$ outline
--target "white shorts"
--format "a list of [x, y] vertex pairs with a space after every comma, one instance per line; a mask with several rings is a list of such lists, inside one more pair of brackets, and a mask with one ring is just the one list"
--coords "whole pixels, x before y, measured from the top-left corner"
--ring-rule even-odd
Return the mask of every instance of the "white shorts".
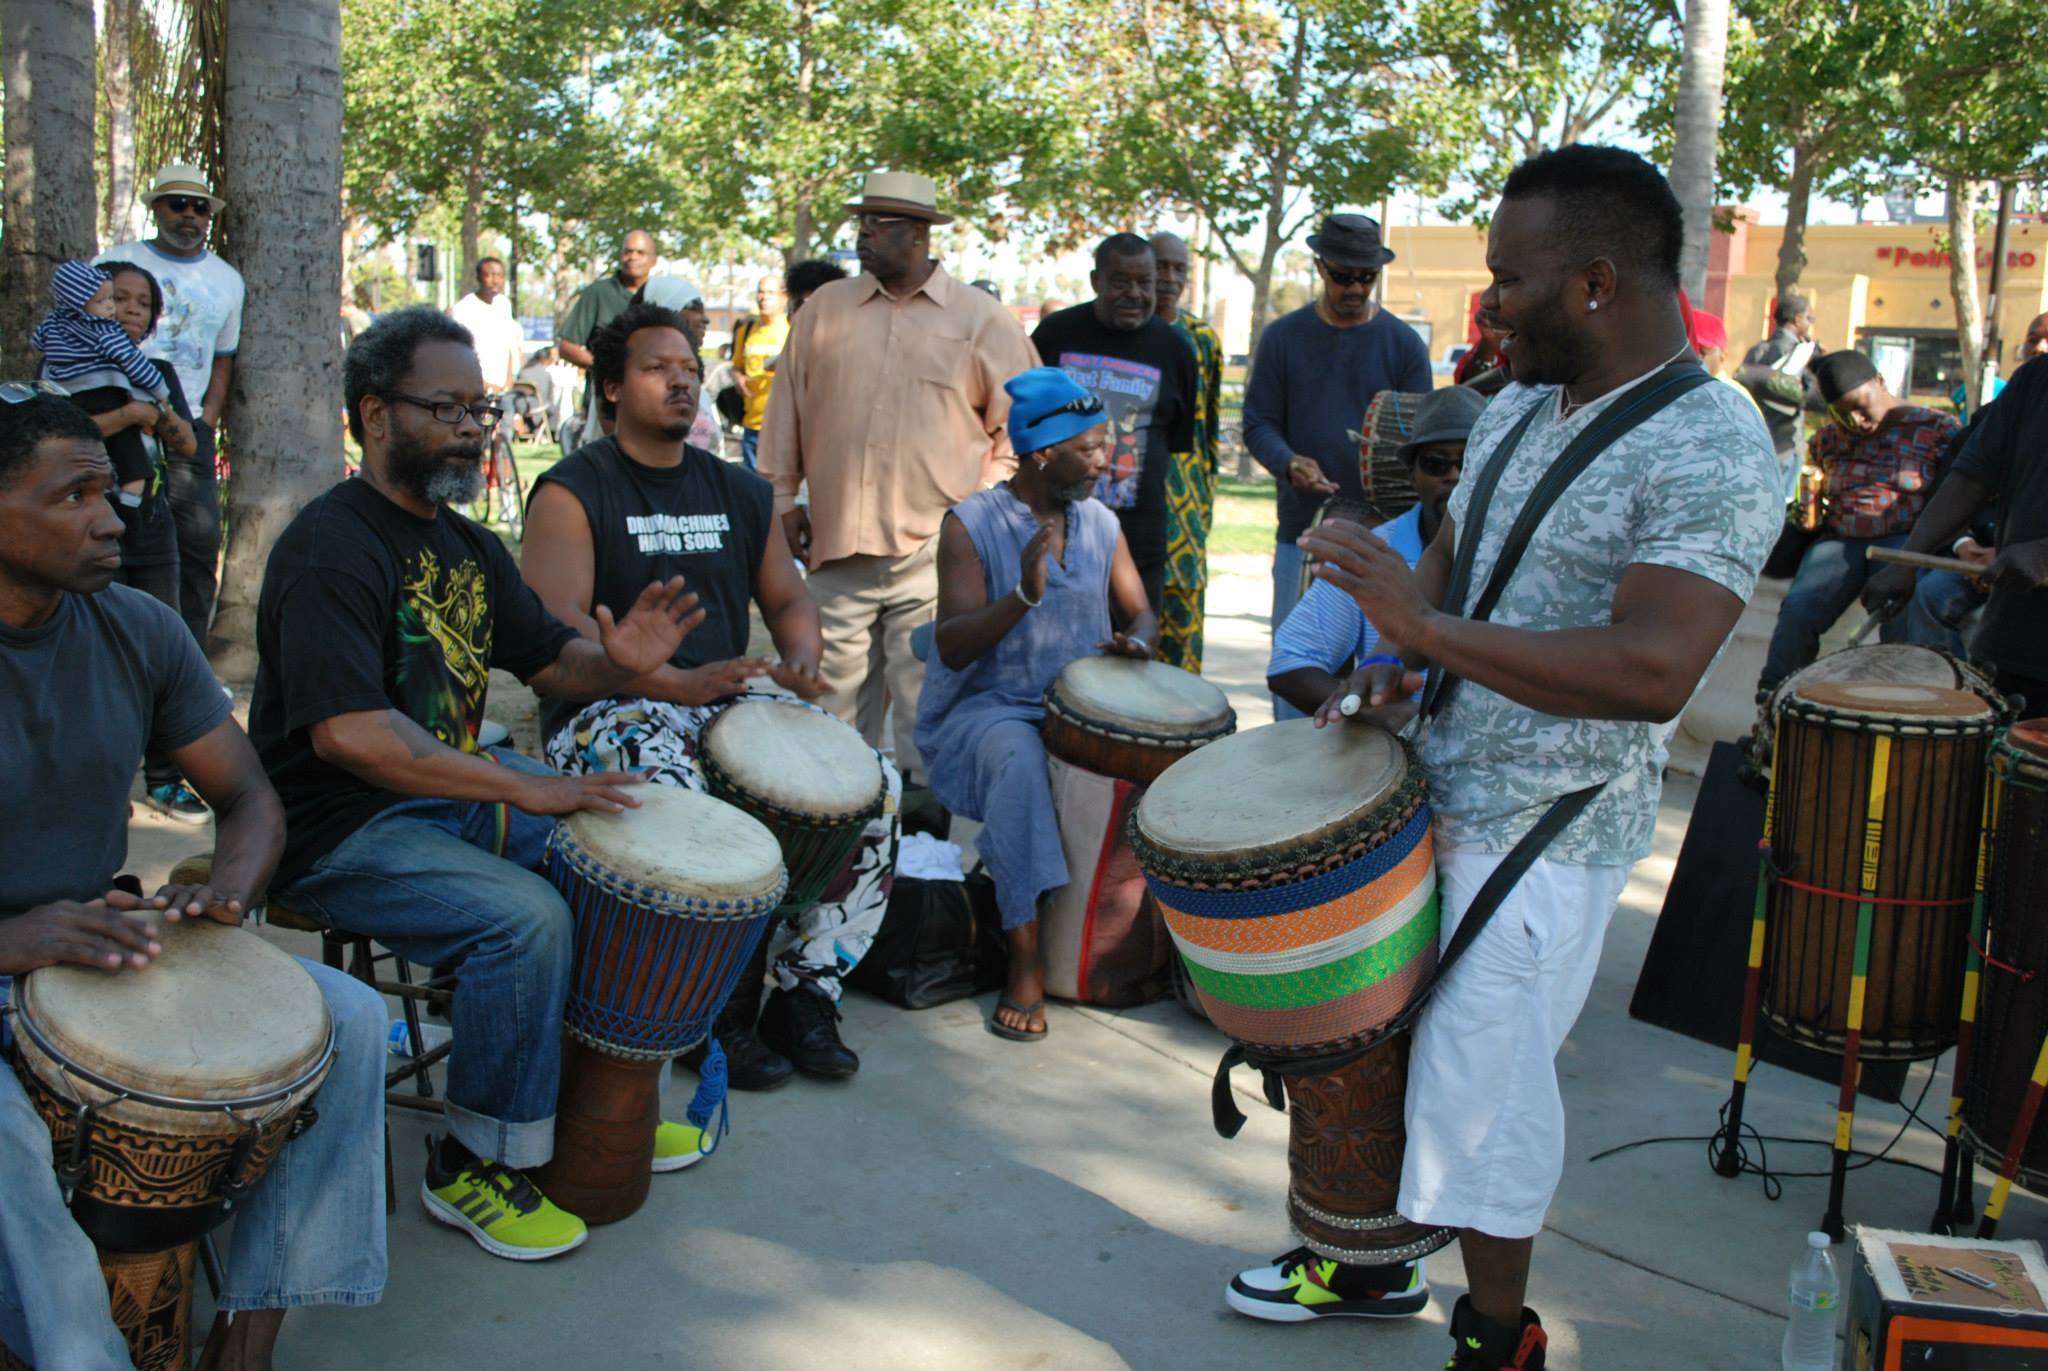
[[[1535, 1236], [1563, 1171], [1564, 1119], [1554, 1060], [1589, 994], [1609, 920], [1631, 869], [1625, 865], [1576, 865], [1537, 859], [1420, 1013], [1414, 1034], [1405, 1104], [1407, 1139], [1398, 1208], [1401, 1215], [1418, 1223], [1473, 1229], [1503, 1239]], [[1468, 906], [1505, 854], [1473, 851], [1438, 852], [1443, 941], [1446, 945]]]

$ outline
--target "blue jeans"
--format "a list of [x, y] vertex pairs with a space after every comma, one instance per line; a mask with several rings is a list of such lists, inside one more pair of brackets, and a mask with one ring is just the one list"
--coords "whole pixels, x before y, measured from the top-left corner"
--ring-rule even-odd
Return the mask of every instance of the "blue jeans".
[[[1809, 547], [1785, 595], [1770, 643], [1758, 687], [1767, 691], [1817, 658], [1821, 636], [1855, 602], [1872, 572], [1866, 553], [1873, 546], [1896, 548], [1904, 544], [1907, 534], [1897, 533], [1874, 539], [1824, 538]], [[1898, 641], [1904, 628], [1896, 618], [1881, 629], [1882, 641]]]
[[1913, 596], [1902, 616], [1902, 641], [1940, 649], [1957, 656], [1965, 655], [1962, 621], [1986, 601], [1986, 593], [1973, 588], [1970, 578], [1953, 571], [1924, 570], [1919, 573]]
[[743, 464], [748, 471], [758, 471], [757, 454], [759, 430], [742, 428], [741, 451]]
[[[239, 1207], [227, 1245], [225, 1281], [216, 1308], [234, 1312], [327, 1304], [365, 1306], [380, 1300], [387, 1273], [383, 1184], [383, 1133], [387, 1011], [381, 997], [349, 975], [301, 960], [328, 1004], [336, 1032], [336, 1061], [316, 1098], [318, 1123], [287, 1145]], [[112, 1316], [95, 1248], [65, 1208], [53, 1167], [50, 1134], [12, 1071], [0, 1069], [0, 1280], [0, 1343], [38, 1367], [130, 1371], [132, 1363]], [[0, 1004], [8, 999], [8, 979], [0, 976]]]
[[[1275, 547], [1273, 576], [1274, 580], [1271, 617], [1271, 631], [1275, 636], [1300, 597], [1300, 584], [1304, 555], [1294, 542], [1278, 542]], [[1277, 695], [1272, 695], [1275, 722], [1306, 717], [1304, 713]]]
[[[500, 813], [496, 804], [414, 798], [383, 810], [276, 895], [281, 902], [314, 915], [335, 928], [371, 936], [408, 960], [460, 969], [451, 1017], [457, 1049], [449, 1058], [446, 1115], [449, 1131], [477, 1156], [521, 1169], [542, 1165], [552, 1157], [563, 1012], [571, 970], [572, 940], [569, 907], [539, 870], [554, 821], [507, 808], [504, 856], [495, 855]], [[526, 772], [555, 773], [506, 749], [492, 749], [498, 761]]]
[[165, 488], [175, 523], [178, 553], [180, 611], [196, 641], [205, 646], [216, 599], [218, 566], [222, 537], [218, 483], [215, 468], [215, 430], [195, 419], [192, 426], [198, 446], [192, 458], [168, 458], [165, 463]]

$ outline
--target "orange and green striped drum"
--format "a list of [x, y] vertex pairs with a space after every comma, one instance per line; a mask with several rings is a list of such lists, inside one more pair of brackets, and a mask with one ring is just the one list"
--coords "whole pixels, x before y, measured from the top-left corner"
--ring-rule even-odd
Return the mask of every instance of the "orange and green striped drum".
[[1899, 681], [1821, 681], [1797, 687], [1778, 713], [1769, 853], [1769, 919], [1763, 962], [1762, 1015], [1782, 1037], [1819, 1050], [1869, 1060], [1913, 1061], [1935, 1057], [1957, 1042], [1982, 814], [1982, 767], [1998, 719], [1991, 705], [1971, 692]]
[[1264, 1053], [1315, 1056], [1361, 1042], [1397, 1017], [1426, 983], [1437, 960], [1439, 921], [1431, 816], [1418, 768], [1408, 744], [1381, 730], [1358, 724], [1319, 730], [1308, 720], [1293, 720], [1221, 738], [1173, 765], [1147, 791], [1134, 817], [1132, 845], [1204, 1010], [1227, 1035]]

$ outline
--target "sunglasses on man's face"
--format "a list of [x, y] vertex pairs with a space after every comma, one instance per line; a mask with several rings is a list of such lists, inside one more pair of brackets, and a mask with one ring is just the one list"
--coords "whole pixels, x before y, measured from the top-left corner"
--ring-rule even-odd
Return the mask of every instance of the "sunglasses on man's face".
[[68, 398], [70, 393], [55, 383], [43, 380], [30, 381], [14, 381], [0, 382], [0, 401], [10, 405], [25, 403], [41, 395]]
[[1418, 470], [1433, 479], [1445, 479], [1462, 471], [1462, 459], [1447, 457], [1439, 454], [1417, 453], [1414, 460]]
[[210, 217], [212, 210], [211, 202], [203, 198], [174, 195], [162, 197], [158, 202], [175, 214], [194, 213], [204, 217]]
[[1322, 271], [1332, 284], [1345, 287], [1374, 284], [1381, 274], [1379, 269], [1349, 270], [1335, 267], [1318, 259], [1318, 263]]

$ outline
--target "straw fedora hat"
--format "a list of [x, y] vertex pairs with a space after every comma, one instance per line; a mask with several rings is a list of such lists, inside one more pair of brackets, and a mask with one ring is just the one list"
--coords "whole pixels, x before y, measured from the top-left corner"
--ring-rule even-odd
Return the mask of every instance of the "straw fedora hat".
[[951, 224], [954, 218], [937, 210], [935, 185], [931, 178], [915, 173], [884, 171], [871, 171], [866, 175], [861, 198], [844, 206], [849, 214], [874, 213], [903, 215], [937, 225]]
[[156, 174], [143, 198], [144, 203], [153, 205], [156, 200], [168, 195], [183, 195], [207, 199], [215, 213], [223, 208], [225, 202], [213, 193], [200, 168], [191, 164], [171, 163], [164, 166]]

